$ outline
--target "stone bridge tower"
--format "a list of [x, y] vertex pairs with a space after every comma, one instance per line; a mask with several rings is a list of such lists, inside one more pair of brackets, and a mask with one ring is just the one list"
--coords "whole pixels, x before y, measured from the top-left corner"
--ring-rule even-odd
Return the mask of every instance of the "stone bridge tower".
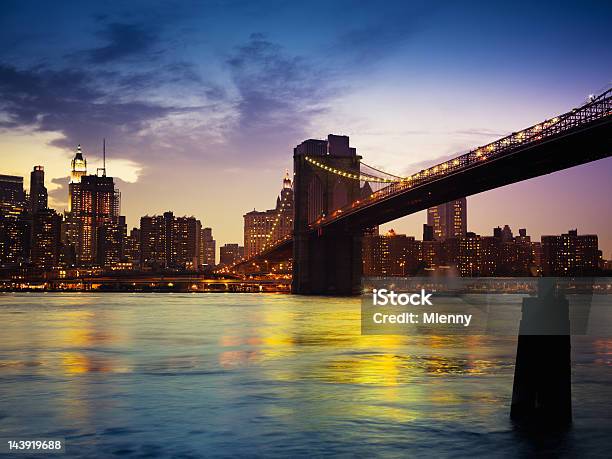
[[356, 154], [355, 148], [350, 148], [348, 136], [329, 135], [327, 140], [310, 139], [303, 142], [294, 149], [294, 200], [295, 204], [293, 269], [292, 292], [298, 294], [347, 295], [359, 293], [361, 286], [362, 257], [361, 252], [362, 231], [347, 228], [337, 229], [332, 232], [323, 228], [315, 231], [309, 226], [321, 218], [330, 217], [339, 209], [360, 198], [360, 184], [358, 180], [348, 178], [313, 163], [312, 161], [332, 169], [359, 174], [361, 157]]

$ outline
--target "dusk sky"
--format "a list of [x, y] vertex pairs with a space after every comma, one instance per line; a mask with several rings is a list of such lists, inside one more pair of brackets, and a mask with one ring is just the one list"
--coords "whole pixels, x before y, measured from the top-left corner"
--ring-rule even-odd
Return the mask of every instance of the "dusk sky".
[[[348, 135], [365, 162], [397, 174], [409, 174], [435, 161], [460, 153], [583, 104], [588, 96], [602, 91], [612, 83], [612, 2], [488, 2], [226, 1], [35, 2], [3, 0], [0, 9], [0, 173], [28, 177], [33, 165], [44, 165], [52, 206], [61, 211], [66, 207], [69, 164], [77, 143], [82, 145], [91, 172], [101, 165], [102, 138], [107, 138], [108, 174], [116, 177], [122, 196], [122, 212], [134, 227], [142, 215], [172, 210], [178, 215], [193, 215], [212, 228], [218, 243], [242, 242], [243, 213], [274, 207], [286, 167], [292, 169], [292, 148], [306, 138], [323, 138], [329, 133]], [[598, 233], [605, 258], [612, 258], [612, 158], [469, 197], [468, 229], [490, 235], [494, 226], [509, 224], [515, 232], [524, 226], [538, 241], [541, 234], [559, 234], [577, 226], [579, 233]], [[383, 226], [421, 238], [423, 212]]]

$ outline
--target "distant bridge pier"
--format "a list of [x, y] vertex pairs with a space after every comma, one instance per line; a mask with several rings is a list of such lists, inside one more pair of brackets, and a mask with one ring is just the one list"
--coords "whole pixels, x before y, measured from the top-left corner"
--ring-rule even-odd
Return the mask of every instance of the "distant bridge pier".
[[[359, 175], [361, 157], [356, 154], [356, 149], [349, 147], [349, 138], [345, 136], [329, 135], [327, 140], [310, 139], [303, 142], [294, 149], [294, 235], [292, 293], [311, 295], [351, 295], [360, 293], [362, 266], [361, 251], [362, 229], [342, 226], [329, 230], [312, 231], [311, 224], [330, 218], [337, 217], [340, 209], [358, 200], [361, 192], [359, 181], [333, 172], [335, 170]], [[311, 161], [315, 161], [326, 168], [315, 167]]]

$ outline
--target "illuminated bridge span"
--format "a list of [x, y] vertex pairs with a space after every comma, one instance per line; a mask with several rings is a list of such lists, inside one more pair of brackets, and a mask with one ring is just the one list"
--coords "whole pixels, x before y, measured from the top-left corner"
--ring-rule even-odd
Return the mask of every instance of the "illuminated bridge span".
[[286, 256], [293, 246], [293, 292], [307, 294], [351, 294], [359, 291], [361, 275], [361, 238], [363, 230], [445, 202], [610, 156], [612, 152], [612, 88], [580, 107], [502, 138], [464, 154], [404, 177], [393, 175], [366, 165], [348, 143], [348, 137], [330, 135], [327, 140], [306, 140], [294, 149], [294, 182], [295, 212], [293, 237], [277, 241], [269, 241], [264, 250], [249, 260], [242, 260], [230, 269], [237, 270], [264, 259]]

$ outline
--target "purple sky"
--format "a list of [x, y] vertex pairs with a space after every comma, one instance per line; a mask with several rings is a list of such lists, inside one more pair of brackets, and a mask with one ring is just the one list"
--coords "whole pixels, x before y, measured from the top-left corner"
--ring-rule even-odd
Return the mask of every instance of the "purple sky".
[[[242, 241], [242, 214], [253, 209], [273, 207], [285, 169], [291, 167], [292, 148], [306, 138], [325, 137], [328, 133], [347, 134], [366, 162], [399, 174], [414, 172], [425, 162], [462, 152], [577, 106], [612, 82], [612, 53], [609, 46], [610, 2], [530, 2], [501, 5], [496, 2], [347, 2], [236, 1], [160, 2], [53, 2], [5, 1], [0, 11], [0, 137], [1, 173], [28, 176], [33, 164], [44, 164], [53, 205], [60, 210], [66, 206], [69, 162], [76, 143], [82, 144], [92, 170], [100, 164], [102, 137], [107, 138], [109, 174], [117, 176], [129, 225], [136, 225], [140, 216], [169, 210], [199, 217], [221, 243]], [[526, 227], [531, 235], [558, 234], [576, 226], [580, 233], [597, 233], [606, 258], [612, 258], [611, 211], [612, 159], [605, 160], [468, 198], [470, 230], [489, 235], [495, 225]], [[385, 226], [421, 237], [422, 213]]]

